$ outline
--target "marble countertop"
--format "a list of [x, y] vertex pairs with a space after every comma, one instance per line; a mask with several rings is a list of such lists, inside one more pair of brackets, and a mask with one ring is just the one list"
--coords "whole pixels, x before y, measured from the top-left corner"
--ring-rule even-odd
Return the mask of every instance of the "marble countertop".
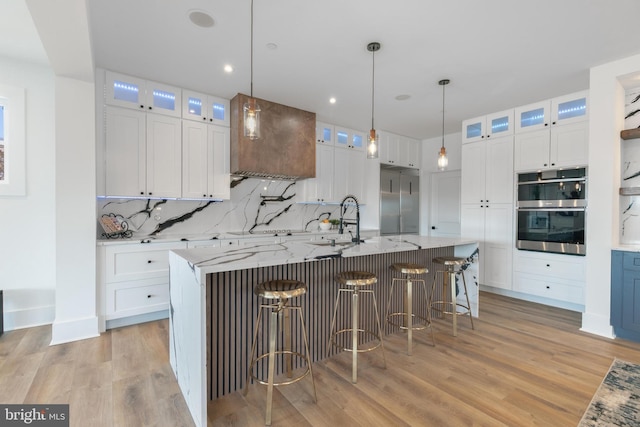
[[475, 244], [476, 240], [457, 238], [441, 238], [412, 235], [396, 235], [394, 236], [380, 236], [369, 238], [359, 245], [346, 241], [336, 241], [336, 246], [332, 246], [327, 240], [317, 241], [292, 241], [277, 243], [270, 242], [249, 244], [239, 247], [179, 249], [171, 251], [199, 270], [201, 274], [303, 262], [320, 260], [328, 258], [360, 256], [413, 250]]
[[[161, 243], [216, 240], [251, 239], [266, 239], [272, 237], [292, 238], [307, 237], [311, 240], [319, 236], [326, 240], [332, 238], [337, 240], [350, 239], [351, 235], [347, 233], [340, 235], [336, 229], [331, 230], [323, 231], [292, 232], [288, 234], [285, 229], [284, 232], [276, 232], [264, 233], [259, 231], [254, 233], [242, 232], [231, 232], [188, 234], [166, 234], [150, 236], [134, 236], [130, 238], [116, 238], [112, 239], [98, 238], [97, 245], [132, 244], [147, 243]], [[360, 233], [373, 233], [378, 234], [379, 230], [375, 229], [362, 229]]]
[[624, 251], [631, 252], [640, 252], [640, 245], [635, 245], [627, 244], [625, 245], [617, 245], [612, 247], [612, 250]]

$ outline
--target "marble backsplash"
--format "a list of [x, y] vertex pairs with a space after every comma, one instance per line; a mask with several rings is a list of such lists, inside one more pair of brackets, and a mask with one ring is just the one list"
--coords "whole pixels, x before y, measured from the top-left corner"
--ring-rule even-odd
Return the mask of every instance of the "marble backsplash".
[[[180, 235], [189, 236], [198, 235], [213, 236], [226, 232], [248, 232], [258, 235], [268, 231], [317, 231], [319, 222], [324, 218], [335, 219], [340, 217], [339, 206], [335, 204], [301, 204], [304, 181], [275, 181], [249, 178], [245, 178], [232, 183], [230, 200], [222, 202], [187, 200], [131, 199], [105, 199], [101, 198], [97, 200], [97, 219], [106, 214], [120, 216], [127, 222], [133, 238], [172, 236]], [[349, 206], [345, 213], [345, 218], [355, 218], [355, 206]], [[98, 223], [97, 228], [98, 238], [102, 238], [102, 228]], [[367, 208], [362, 206], [361, 211]]]
[[[640, 244], [640, 196], [632, 195], [624, 196], [619, 196], [620, 202], [621, 221], [620, 224], [620, 244]], [[624, 188], [636, 187], [640, 187], [640, 139], [630, 139], [628, 140], [622, 140], [621, 151], [621, 169], [620, 186]], [[625, 93], [625, 129], [631, 129], [640, 127], [640, 87], [628, 89]]]

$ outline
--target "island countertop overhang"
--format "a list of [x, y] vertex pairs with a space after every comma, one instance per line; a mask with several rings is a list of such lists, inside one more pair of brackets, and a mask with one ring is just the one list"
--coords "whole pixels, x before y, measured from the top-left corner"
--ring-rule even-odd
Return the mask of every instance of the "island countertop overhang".
[[328, 258], [362, 256], [425, 249], [476, 244], [477, 240], [460, 238], [433, 237], [414, 235], [393, 235], [373, 237], [358, 245], [354, 244], [347, 244], [343, 241], [337, 241], [336, 246], [332, 246], [325, 241], [321, 243], [294, 241], [275, 243], [255, 243], [244, 246], [231, 248], [208, 248], [178, 249], [172, 251], [190, 264], [202, 274], [230, 271], [261, 267], [316, 261]]

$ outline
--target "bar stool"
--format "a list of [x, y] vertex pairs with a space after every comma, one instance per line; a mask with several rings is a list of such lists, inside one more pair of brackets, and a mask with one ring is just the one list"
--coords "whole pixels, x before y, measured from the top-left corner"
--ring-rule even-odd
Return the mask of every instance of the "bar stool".
[[[439, 311], [443, 314], [452, 314], [453, 332], [453, 336], [457, 336], [457, 316], [469, 314], [472, 329], [474, 329], [473, 320], [466, 282], [463, 272], [459, 267], [467, 263], [465, 258], [450, 256], [438, 257], [433, 259], [433, 263], [443, 265], [445, 270], [436, 270], [432, 287], [431, 298], [433, 297], [439, 274], [443, 276], [443, 287], [442, 300], [438, 301], [431, 301], [430, 306], [431, 310]], [[459, 273], [462, 279], [466, 300], [466, 305], [457, 302], [456, 293], [456, 277]], [[450, 284], [451, 301], [446, 301], [447, 287]], [[462, 307], [466, 311], [459, 312], [456, 307]], [[447, 307], [451, 310], [447, 312]]]
[[[330, 329], [330, 336], [327, 348], [327, 356], [332, 345], [342, 350], [348, 351], [352, 351], [352, 382], [357, 384], [357, 373], [358, 365], [357, 361], [358, 353], [367, 352], [374, 350], [380, 347], [382, 352], [384, 367], [386, 370], [386, 360], [382, 338], [382, 332], [375, 295], [373, 289], [363, 289], [363, 288], [377, 283], [377, 278], [375, 274], [367, 272], [357, 271], [347, 271], [336, 274], [336, 280], [340, 285], [336, 299], [335, 306]], [[360, 326], [359, 320], [360, 302], [360, 294], [368, 294], [372, 296], [374, 313], [378, 331], [377, 334]], [[334, 332], [336, 317], [340, 301], [340, 297], [342, 293], [351, 293], [351, 326]], [[376, 345], [364, 348], [359, 347], [359, 335], [374, 337], [377, 341]], [[337, 336], [344, 333], [351, 333], [351, 347], [342, 347], [336, 340]]]
[[[408, 355], [412, 356], [412, 332], [415, 330], [431, 329], [431, 337], [434, 347], [435, 343], [433, 329], [431, 323], [430, 309], [425, 280], [417, 277], [428, 273], [428, 269], [424, 266], [418, 264], [406, 263], [395, 263], [390, 266], [391, 270], [400, 273], [401, 277], [393, 277], [390, 289], [386, 312], [386, 322], [407, 331], [408, 343]], [[413, 312], [413, 284], [416, 282], [421, 282], [424, 294], [426, 313], [426, 317], [421, 316]], [[405, 286], [403, 311], [391, 313], [391, 304], [393, 297], [393, 292], [396, 282], [404, 282]], [[414, 318], [422, 320], [424, 324], [414, 324]], [[397, 317], [401, 318], [398, 323], [393, 319]]]
[[[294, 280], [280, 280], [267, 281], [256, 285], [253, 293], [266, 300], [271, 300], [271, 303], [261, 304], [257, 318], [251, 351], [251, 357], [245, 389], [243, 395], [247, 395], [249, 383], [252, 377], [261, 384], [267, 385], [266, 425], [271, 425], [273, 392], [273, 387], [278, 386], [292, 384], [310, 375], [312, 381], [314, 402], [317, 402], [317, 398], [307, 337], [301, 307], [290, 305], [288, 300], [305, 294], [307, 288], [305, 283]], [[264, 308], [270, 310], [269, 333], [269, 351], [256, 357], [255, 352], [258, 335], [262, 319], [262, 312]], [[292, 309], [298, 312], [306, 355], [291, 350], [291, 327], [289, 313]], [[275, 382], [275, 360], [277, 354], [283, 354], [285, 358], [285, 366], [288, 379], [280, 382]], [[268, 357], [268, 377], [266, 382], [262, 380], [253, 374], [253, 366], [260, 360]], [[292, 355], [306, 361], [306, 370], [292, 379]], [[280, 334], [284, 325], [284, 349], [277, 349], [278, 324], [280, 324]]]

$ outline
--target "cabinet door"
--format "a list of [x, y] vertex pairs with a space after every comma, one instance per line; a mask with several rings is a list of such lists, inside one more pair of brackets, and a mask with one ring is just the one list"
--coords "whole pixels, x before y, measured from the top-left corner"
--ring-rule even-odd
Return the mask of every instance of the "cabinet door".
[[484, 247], [485, 225], [485, 214], [486, 208], [477, 203], [472, 204], [461, 204], [461, 236], [477, 241], [479, 246], [478, 275], [479, 283], [484, 283], [484, 272], [485, 274], [484, 261], [486, 257]]
[[333, 187], [334, 153], [334, 147], [326, 143], [316, 143], [316, 177], [304, 180], [305, 201], [310, 201], [327, 202], [332, 201]]
[[206, 115], [207, 121], [212, 124], [229, 127], [230, 125], [230, 101], [226, 99], [221, 98], [212, 96], [208, 96], [207, 101], [206, 108], [207, 106]]
[[462, 123], [462, 144], [469, 143], [479, 141], [485, 138], [486, 132], [486, 116], [482, 116], [476, 118], [464, 120]]
[[550, 133], [550, 129], [544, 129], [539, 131], [519, 134], [516, 134], [514, 140], [514, 167], [515, 171], [528, 171], [545, 169], [549, 167]]
[[486, 134], [488, 138], [502, 137], [514, 134], [514, 126], [513, 122], [514, 114], [512, 109], [500, 112], [494, 113], [486, 116]]
[[399, 164], [402, 166], [412, 168], [419, 169], [420, 164], [419, 141], [409, 138], [401, 138], [399, 148]]
[[350, 150], [346, 148], [340, 148], [336, 147], [334, 154], [334, 164], [333, 187], [333, 198], [335, 202], [343, 199], [348, 193], [348, 189], [349, 171], [350, 167], [349, 163], [350, 155]]
[[208, 143], [209, 151], [208, 155], [209, 163], [208, 186], [211, 198], [225, 200], [230, 199], [230, 128], [216, 125], [208, 125]]
[[357, 150], [364, 151], [368, 140], [368, 136], [363, 132], [352, 130], [351, 133], [351, 142], [349, 148], [355, 149]]
[[348, 155], [348, 164], [347, 169], [348, 173], [346, 190], [347, 194], [351, 194], [357, 197], [360, 204], [364, 204], [365, 202], [364, 186], [365, 178], [365, 168], [366, 156], [364, 152], [359, 150], [349, 150]]
[[145, 80], [109, 71], [106, 71], [106, 96], [105, 103], [112, 105], [139, 110], [143, 109], [146, 110]]
[[147, 186], [147, 195], [155, 197], [164, 197], [179, 198], [181, 193], [181, 120], [176, 118], [153, 114], [147, 114], [147, 148], [146, 152], [147, 168], [146, 172]]
[[512, 257], [514, 244], [513, 221], [514, 212], [512, 204], [492, 204], [485, 210], [484, 256], [485, 255], [484, 267], [485, 271], [483, 284], [494, 287], [505, 289], [512, 289]]
[[551, 101], [544, 101], [538, 103], [526, 105], [515, 109], [514, 113], [515, 125], [515, 132], [519, 133], [543, 129], [549, 127], [551, 112]]
[[334, 143], [336, 147], [343, 148], [348, 148], [351, 143], [351, 131], [345, 128], [338, 127], [334, 127], [335, 135], [335, 139]]
[[492, 203], [513, 203], [514, 198], [513, 185], [514, 187], [513, 148], [513, 136], [507, 136], [485, 141], [486, 147], [486, 155], [485, 194], [486, 202]]
[[622, 296], [622, 328], [629, 331], [640, 332], [640, 311], [637, 306], [640, 300], [640, 271], [635, 269], [634, 270], [626, 269], [623, 271]]
[[551, 115], [552, 125], [559, 125], [587, 121], [589, 112], [588, 103], [588, 90], [560, 97], [554, 98], [551, 101], [552, 117]]
[[462, 145], [461, 188], [461, 204], [478, 204], [485, 203], [485, 182], [486, 160], [486, 147], [484, 141], [481, 141]]
[[145, 82], [146, 92], [146, 100], [145, 102], [146, 110], [153, 113], [167, 115], [180, 118], [182, 110], [181, 93], [181, 89], [176, 87], [171, 86], [155, 82], [147, 81]]
[[209, 155], [207, 128], [209, 126], [204, 123], [184, 121], [182, 125], [182, 198], [203, 198], [212, 197], [208, 190], [208, 179]]
[[138, 196], [146, 194], [146, 180], [145, 176], [146, 154], [146, 114], [142, 112], [107, 106], [106, 113], [105, 169], [106, 177], [106, 196]]
[[400, 144], [401, 136], [393, 134], [388, 134], [387, 145], [387, 158], [385, 163], [395, 165], [399, 165], [399, 156]]
[[330, 145], [334, 145], [334, 126], [332, 125], [320, 122], [316, 122], [316, 143]]
[[182, 118], [185, 119], [203, 122], [207, 120], [207, 95], [196, 92], [186, 90], [182, 90]]
[[550, 136], [550, 167], [556, 167], [581, 166], [587, 165], [588, 161], [588, 122], [578, 122], [576, 123], [553, 127]]

